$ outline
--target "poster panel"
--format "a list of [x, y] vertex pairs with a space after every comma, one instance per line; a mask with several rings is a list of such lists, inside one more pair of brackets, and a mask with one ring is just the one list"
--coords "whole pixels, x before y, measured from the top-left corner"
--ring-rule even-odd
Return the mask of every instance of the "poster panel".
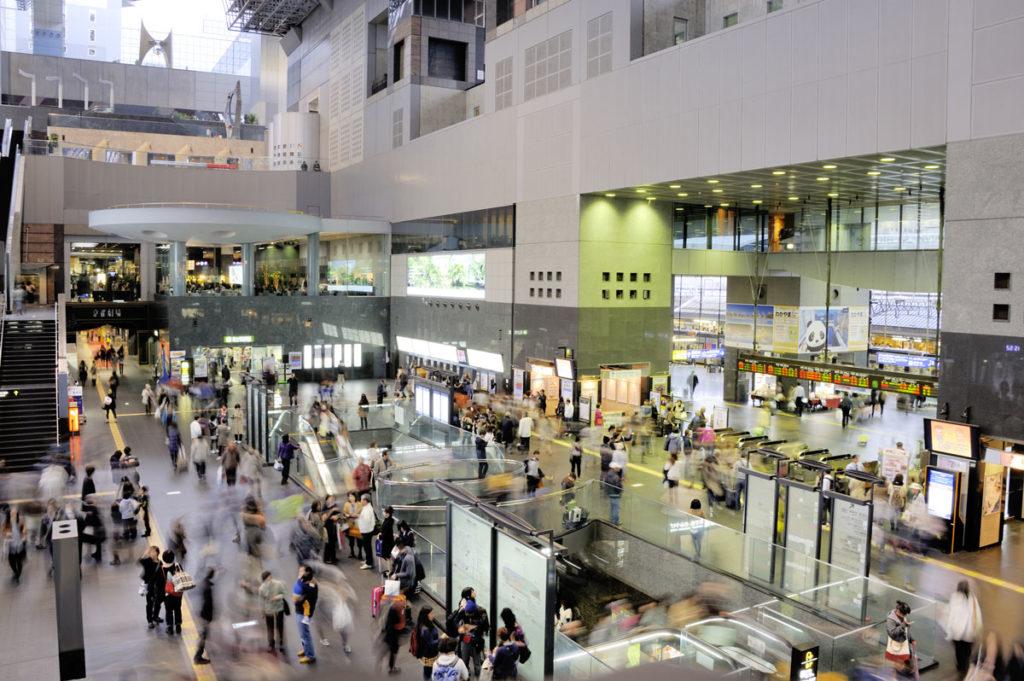
[[[471, 510], [453, 503], [450, 507], [451, 536], [459, 538], [448, 546], [451, 556], [451, 570], [449, 577], [451, 582], [450, 597], [453, 602], [448, 603], [449, 612], [455, 610], [463, 588], [472, 586], [476, 590], [479, 597], [486, 600], [481, 605], [489, 608], [486, 595], [491, 593], [491, 539], [492, 525], [474, 514]], [[495, 613], [488, 613], [493, 618]]]
[[541, 681], [545, 678], [544, 669], [544, 652], [554, 631], [548, 618], [549, 558], [539, 551], [527, 546], [503, 532], [499, 532], [497, 543], [497, 595], [496, 612], [490, 614], [491, 619], [496, 619], [501, 610], [507, 607], [513, 611], [524, 632], [533, 653], [527, 662], [519, 665], [519, 677], [531, 681]]
[[845, 307], [838, 308], [812, 307], [800, 307], [800, 331], [797, 352], [814, 354], [824, 351], [827, 343], [828, 350], [842, 352], [847, 350], [847, 346], [849, 319], [849, 309]]
[[869, 306], [851, 306], [848, 308], [848, 325], [847, 350], [851, 352], [857, 352], [868, 350], [869, 333]]
[[773, 306], [729, 303], [726, 307], [725, 346], [746, 349], [754, 348], [755, 318], [756, 322], [757, 344], [759, 349], [770, 350], [772, 343], [772, 334], [774, 310]]
[[830, 540], [830, 563], [860, 575], [866, 576], [869, 564], [870, 538], [870, 509], [868, 505], [840, 497], [833, 497], [833, 513]]
[[776, 352], [797, 353], [800, 335], [800, 308], [796, 306], [778, 306], [774, 306], [773, 328], [773, 345], [772, 349]]
[[787, 486], [785, 513], [785, 543], [783, 587], [792, 592], [801, 592], [816, 587], [818, 541], [820, 526], [820, 491], [792, 484]]
[[747, 473], [746, 498], [744, 516], [744, 533], [749, 539], [745, 544], [746, 571], [749, 577], [768, 583], [773, 582], [774, 562], [774, 542], [776, 527], [776, 484], [774, 479]]

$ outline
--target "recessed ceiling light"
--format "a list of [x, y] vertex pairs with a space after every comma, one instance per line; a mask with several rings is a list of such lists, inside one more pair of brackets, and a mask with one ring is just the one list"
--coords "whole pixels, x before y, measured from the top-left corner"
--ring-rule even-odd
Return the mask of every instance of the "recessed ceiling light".
[[668, 188], [674, 189], [678, 189], [682, 186], [678, 184], [672, 184], [668, 186], [670, 187]]
[[652, 202], [656, 200], [656, 197], [650, 196], [646, 197], [646, 199], [647, 201]]
[[614, 193], [605, 193], [605, 196], [611, 198], [617, 197], [616, 196], [616, 194]]
[[800, 197], [796, 196], [789, 196], [788, 199], [790, 201], [798, 201]]
[[636, 193], [642, 194], [646, 194], [648, 190], [646, 189], [636, 189]]
[[718, 184], [720, 181], [716, 179], [708, 179], [707, 182], [709, 184]]
[[777, 176], [781, 176], [786, 174], [786, 171], [782, 170], [774, 170], [776, 171], [772, 171], [772, 175]]
[[787, 243], [786, 245], [786, 249], [789, 250], [793, 250], [795, 247], [796, 246], [792, 243]]
[[880, 171], [874, 170], [870, 171], [867, 171], [866, 175], [871, 176], [878, 176], [881, 174]]
[[682, 207], [676, 207], [675, 210], [678, 211], [683, 211], [686, 210]]
[[729, 207], [730, 205], [729, 203], [723, 202], [724, 203], [720, 203], [720, 207]]
[[830, 178], [826, 176], [820, 176], [815, 179], [819, 182], [825, 182], [829, 181]]
[[831, 192], [826, 195], [830, 198], [838, 198], [839, 194], [836, 192]]
[[928, 164], [924, 166], [924, 169], [929, 170], [935, 170], [940, 168], [940, 164]]
[[681, 192], [676, 195], [679, 197], [680, 197], [684, 198], [688, 196], [688, 193], [684, 192]]
[[757, 189], [762, 188], [763, 185], [761, 184], [752, 184], [751, 183], [750, 188]]
[[725, 190], [717, 188], [715, 189], [713, 189], [712, 192], [718, 194], [716, 193], [721, 193]]
[[713, 207], [712, 204], [705, 204], [704, 207], [707, 208], [711, 208]]
[[835, 169], [837, 166], [834, 164], [826, 164], [822, 166], [822, 168], [828, 170]]
[[762, 204], [762, 200], [758, 199], [754, 200], [751, 202], [755, 205], [759, 205]]
[[898, 186], [893, 188], [893, 191], [897, 192], [901, 192], [906, 191], [906, 188], [902, 186]]
[[896, 159], [893, 157], [882, 157], [878, 160], [883, 163], [890, 163], [895, 161]]

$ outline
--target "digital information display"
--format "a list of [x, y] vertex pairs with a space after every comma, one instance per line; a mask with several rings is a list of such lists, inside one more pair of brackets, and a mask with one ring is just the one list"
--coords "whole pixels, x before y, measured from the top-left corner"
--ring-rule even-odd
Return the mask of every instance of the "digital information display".
[[971, 425], [932, 419], [926, 419], [926, 426], [928, 430], [929, 438], [926, 444], [932, 452], [965, 458], [973, 459], [975, 451], [973, 444], [975, 439], [975, 429]]
[[407, 295], [459, 298], [485, 299], [485, 253], [449, 253], [431, 255], [410, 255], [407, 260]]
[[928, 513], [933, 516], [947, 520], [951, 520], [953, 516], [956, 488], [956, 473], [930, 467], [927, 470], [927, 477], [926, 498]]
[[930, 397], [936, 395], [936, 383], [928, 378], [880, 371], [875, 371], [830, 364], [771, 358], [741, 356], [737, 362], [737, 369], [742, 372], [755, 373], [864, 389], [876, 389], [894, 393]]

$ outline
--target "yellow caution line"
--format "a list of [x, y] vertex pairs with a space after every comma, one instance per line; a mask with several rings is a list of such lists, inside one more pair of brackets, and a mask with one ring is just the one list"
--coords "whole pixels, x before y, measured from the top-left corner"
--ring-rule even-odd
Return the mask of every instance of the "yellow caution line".
[[1013, 591], [1017, 593], [1024, 594], [1024, 586], [1019, 585], [1008, 581], [950, 563], [925, 556], [917, 555], [912, 553], [900, 552], [903, 555], [925, 563], [955, 572], [974, 579], [988, 583], [994, 586]]
[[[181, 640], [184, 646], [184, 652], [195, 673], [196, 678], [200, 681], [216, 681], [216, 676], [212, 669], [212, 665], [196, 665], [193, 661], [193, 654], [188, 651], [195, 651], [198, 647], [199, 635], [191, 610], [187, 596], [182, 596], [182, 629]], [[107, 422], [108, 423], [116, 448], [123, 451], [125, 444], [116, 420]], [[167, 548], [159, 531], [158, 523], [151, 517], [151, 534], [154, 545]], [[98, 381], [96, 387], [102, 405], [105, 396], [105, 392]]]

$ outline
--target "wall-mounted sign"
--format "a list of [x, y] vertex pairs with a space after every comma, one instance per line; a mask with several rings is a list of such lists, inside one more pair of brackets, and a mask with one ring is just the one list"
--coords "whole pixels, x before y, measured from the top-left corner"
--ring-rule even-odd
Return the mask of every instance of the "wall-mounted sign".
[[254, 341], [254, 337], [250, 335], [240, 335], [236, 336], [223, 336], [223, 344], [240, 344], [251, 343]]
[[897, 353], [880, 351], [875, 354], [875, 359], [878, 365], [902, 367], [907, 367], [917, 369], [931, 369], [936, 366], [936, 362], [935, 358], [930, 356], [912, 355]]
[[289, 368], [293, 370], [297, 370], [302, 369], [303, 361], [303, 352], [289, 352], [288, 355]]
[[770, 375], [779, 377], [797, 379], [865, 389], [877, 389], [893, 393], [930, 397], [935, 395], [937, 387], [935, 381], [927, 377], [851, 367], [840, 365], [773, 358], [766, 358], [744, 355], [737, 360], [738, 371]]
[[816, 681], [818, 676], [818, 665], [819, 647], [814, 645], [794, 645], [792, 649], [791, 658], [790, 681]]

